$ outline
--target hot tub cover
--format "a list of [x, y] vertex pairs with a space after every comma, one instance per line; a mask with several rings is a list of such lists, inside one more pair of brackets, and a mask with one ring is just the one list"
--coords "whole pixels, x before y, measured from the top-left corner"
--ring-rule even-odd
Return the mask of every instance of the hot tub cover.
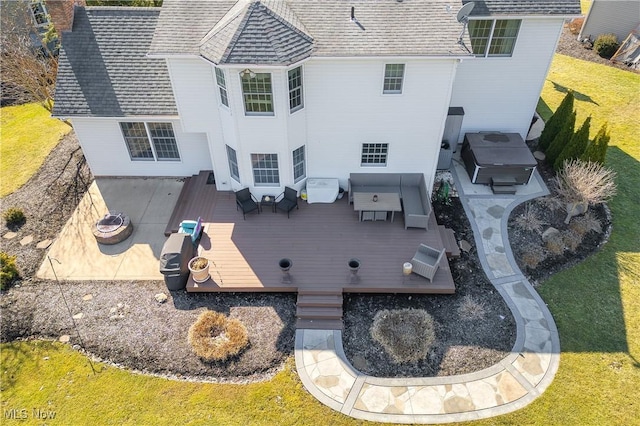
[[336, 199], [339, 193], [339, 182], [337, 178], [309, 178], [306, 183], [307, 197], [307, 203], [333, 203]]

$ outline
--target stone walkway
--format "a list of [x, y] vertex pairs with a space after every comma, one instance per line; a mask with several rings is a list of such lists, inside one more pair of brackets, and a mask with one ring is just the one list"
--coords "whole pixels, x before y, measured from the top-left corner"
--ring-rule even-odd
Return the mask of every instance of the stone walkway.
[[507, 237], [507, 220], [512, 209], [522, 202], [549, 193], [537, 173], [528, 185], [519, 187], [516, 195], [503, 196], [493, 195], [484, 185], [472, 185], [464, 169], [454, 161], [452, 172], [462, 202], [473, 228], [479, 256], [485, 272], [511, 309], [517, 325], [517, 338], [510, 355], [492, 367], [471, 374], [443, 377], [419, 378], [378, 378], [365, 375], [354, 369], [346, 358], [342, 345], [342, 332], [335, 330], [310, 330], [300, 329], [296, 332], [295, 357], [298, 373], [306, 389], [324, 404], [351, 417], [381, 422], [408, 423], [447, 423], [491, 417], [517, 410], [529, 404], [549, 386], [558, 368], [560, 348], [558, 334], [552, 317], [543, 301], [519, 270], [514, 260]]

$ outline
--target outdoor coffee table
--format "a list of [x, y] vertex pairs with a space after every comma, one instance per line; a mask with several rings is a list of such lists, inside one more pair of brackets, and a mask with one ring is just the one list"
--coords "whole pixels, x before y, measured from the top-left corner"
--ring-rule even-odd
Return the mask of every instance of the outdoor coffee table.
[[276, 197], [272, 195], [263, 195], [260, 202], [261, 209], [263, 206], [267, 206], [271, 207], [273, 213], [274, 212], [275, 214], [276, 208], [275, 199]]
[[[386, 213], [391, 211], [391, 223], [394, 219], [394, 212], [403, 210], [401, 208], [400, 197], [398, 193], [378, 193], [356, 192], [353, 196], [353, 200], [354, 210], [359, 212], [359, 221], [362, 221], [365, 214], [365, 212], [374, 212], [372, 219], [377, 219], [376, 212], [385, 212], [385, 221], [386, 219]], [[373, 201], [374, 195], [377, 195], [377, 201]]]

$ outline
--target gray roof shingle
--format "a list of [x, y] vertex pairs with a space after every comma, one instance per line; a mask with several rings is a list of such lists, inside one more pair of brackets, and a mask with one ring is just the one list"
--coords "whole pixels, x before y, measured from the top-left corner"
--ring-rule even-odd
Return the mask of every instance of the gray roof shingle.
[[[495, 16], [500, 15], [523, 16], [577, 16], [581, 14], [580, 4], [578, 0], [474, 0], [475, 4], [470, 16]], [[473, 0], [462, 0], [462, 3], [468, 3]]]
[[[350, 0], [240, 0], [236, 3], [228, 0], [164, 0], [157, 30], [149, 53], [161, 55], [187, 54], [202, 55], [215, 63], [260, 64], [289, 63], [281, 58], [310, 55], [328, 57], [365, 56], [397, 56], [464, 55], [457, 42], [462, 26], [456, 20], [456, 12], [467, 0]], [[522, 16], [572, 16], [580, 13], [579, 0], [478, 0], [471, 16], [515, 15]], [[362, 27], [350, 21], [350, 6], [355, 7], [355, 15]], [[281, 21], [267, 18], [270, 12], [281, 17]], [[251, 14], [252, 9], [262, 11], [259, 18]], [[310, 47], [306, 37], [314, 42]]]
[[63, 49], [60, 54], [53, 115], [61, 117], [72, 116], [92, 116], [119, 117], [149, 115], [178, 115], [165, 60], [146, 57], [156, 25], [160, 10], [151, 8], [110, 7], [76, 8], [72, 32], [65, 33]]

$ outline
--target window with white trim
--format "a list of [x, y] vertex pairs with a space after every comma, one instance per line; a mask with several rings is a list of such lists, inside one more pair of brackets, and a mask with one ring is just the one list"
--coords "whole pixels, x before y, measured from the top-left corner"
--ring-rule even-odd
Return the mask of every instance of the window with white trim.
[[363, 143], [362, 148], [361, 162], [361, 166], [387, 166], [388, 144], [386, 143]]
[[279, 186], [280, 182], [279, 179], [278, 156], [277, 154], [251, 154], [252, 165], [254, 178], [254, 186]]
[[515, 45], [520, 26], [521, 20], [470, 20], [468, 25], [472, 49], [473, 53], [478, 56], [489, 57], [508, 57], [512, 55]]
[[224, 106], [229, 107], [228, 96], [226, 85], [225, 75], [223, 70], [219, 68], [215, 68], [216, 81], [219, 89], [220, 99], [221, 102]]
[[243, 71], [241, 74], [241, 81], [245, 111], [245, 115], [274, 115], [271, 74], [269, 73], [256, 73]]
[[404, 76], [405, 64], [385, 64], [385, 71], [383, 87], [383, 94], [402, 94], [402, 89]]
[[49, 25], [49, 20], [47, 12], [43, 0], [33, 0], [30, 6], [33, 18], [35, 23], [37, 27], [41, 27]]
[[306, 177], [305, 154], [305, 147], [304, 145], [294, 150], [292, 155], [293, 159], [293, 163], [294, 181], [296, 183], [300, 181]]
[[120, 122], [120, 125], [126, 145], [132, 160], [163, 161], [179, 161], [180, 157], [174, 132], [171, 123]]
[[240, 183], [239, 169], [238, 165], [237, 156], [236, 150], [227, 145], [226, 144], [226, 148], [231, 178]]
[[302, 67], [300, 66], [288, 71], [289, 103], [290, 101], [290, 114], [301, 109], [304, 107], [303, 102], [303, 92]]

